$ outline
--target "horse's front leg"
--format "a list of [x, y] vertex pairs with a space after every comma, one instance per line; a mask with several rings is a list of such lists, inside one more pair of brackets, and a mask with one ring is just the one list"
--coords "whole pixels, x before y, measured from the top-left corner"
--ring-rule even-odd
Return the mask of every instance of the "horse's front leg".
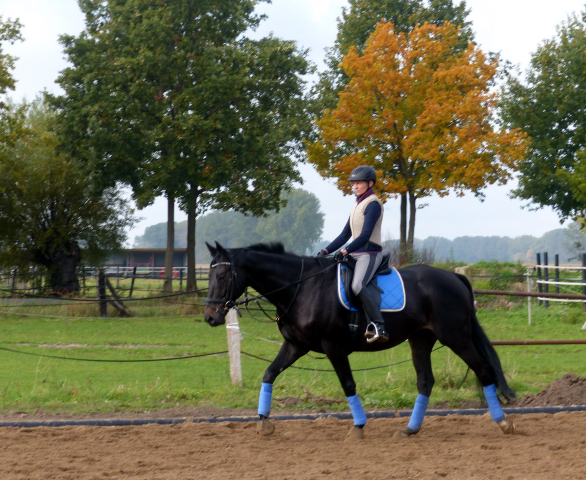
[[354, 380], [347, 354], [343, 348], [338, 343], [334, 342], [325, 341], [321, 343], [325, 353], [332, 364], [341, 384], [348, 401], [354, 421], [354, 426], [350, 431], [348, 435], [349, 439], [363, 439], [363, 427], [365, 426], [367, 419], [359, 397], [356, 393], [356, 384]]
[[259, 398], [259, 408], [258, 406], [259, 420], [257, 426], [257, 433], [261, 435], [269, 435], [273, 433], [275, 428], [273, 423], [269, 421], [268, 417], [270, 416], [272, 397], [273, 384], [278, 375], [293, 364], [297, 360], [309, 352], [309, 350], [300, 348], [285, 340], [276, 358], [269, 366], [266, 370], [264, 375]]

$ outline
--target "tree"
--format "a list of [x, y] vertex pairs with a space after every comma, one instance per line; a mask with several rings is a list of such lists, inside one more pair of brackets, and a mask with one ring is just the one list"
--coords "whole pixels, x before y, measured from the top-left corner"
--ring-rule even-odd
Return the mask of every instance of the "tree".
[[[459, 37], [458, 29], [448, 23], [440, 27], [429, 24], [414, 28], [409, 34], [395, 32], [392, 23], [380, 23], [368, 42], [362, 56], [353, 47], [341, 64], [351, 81], [341, 94], [336, 109], [325, 111], [322, 118], [316, 122], [319, 138], [307, 146], [309, 160], [323, 177], [335, 176], [341, 190], [350, 194], [351, 186], [346, 179], [357, 165], [368, 164], [380, 172], [376, 187], [383, 199], [401, 194], [408, 195], [410, 211], [408, 237], [402, 247], [405, 252], [413, 249], [417, 200], [435, 193], [442, 197], [452, 190], [461, 196], [467, 189], [477, 193], [488, 184], [506, 183], [525, 151], [524, 136], [518, 131], [494, 131], [491, 115], [498, 98], [488, 90], [497, 68], [496, 61], [488, 62], [483, 52], [471, 43], [465, 51], [457, 52]], [[401, 242], [404, 238], [407, 212], [401, 208]]]
[[[310, 127], [304, 108], [302, 75], [309, 71], [305, 52], [299, 52], [294, 44], [271, 37], [255, 41], [242, 36], [245, 31], [258, 25], [260, 18], [253, 13], [258, 0], [225, 0], [218, 2], [139, 0], [85, 0], [80, 4], [86, 16], [87, 29], [78, 37], [62, 37], [66, 53], [73, 66], [63, 71], [58, 81], [66, 93], [53, 101], [61, 110], [64, 144], [74, 146], [75, 153], [88, 162], [107, 186], [119, 180], [131, 185], [140, 206], [148, 204], [157, 195], [164, 192], [169, 201], [169, 214], [173, 211], [171, 202], [177, 200], [188, 216], [187, 236], [188, 252], [188, 290], [195, 290], [195, 218], [209, 208], [230, 209], [256, 214], [279, 207], [281, 191], [300, 179], [292, 158], [299, 150], [298, 138]], [[168, 248], [173, 248], [172, 229], [175, 221], [168, 219]]]
[[312, 250], [317, 242], [321, 239], [324, 222], [324, 214], [320, 212], [320, 203], [315, 195], [300, 189], [294, 189], [283, 196], [287, 204], [280, 212], [273, 212], [265, 218], [260, 218], [256, 230], [263, 242], [281, 241], [286, 249], [303, 256]]
[[[320, 73], [318, 82], [312, 91], [312, 111], [319, 119], [326, 110], [336, 108], [339, 95], [351, 80], [341, 67], [342, 60], [349, 52], [351, 47], [355, 47], [358, 53], [362, 54], [368, 39], [380, 21], [392, 22], [396, 33], [409, 33], [417, 26], [427, 22], [440, 26], [447, 21], [459, 27], [459, 38], [453, 52], [462, 52], [474, 38], [471, 23], [467, 18], [470, 12], [466, 8], [465, 0], [455, 4], [453, 0], [350, 0], [350, 8], [343, 8], [342, 18], [338, 22], [338, 33], [334, 46], [327, 50], [326, 59], [327, 69]], [[401, 197], [401, 207], [402, 217], [405, 222], [400, 226], [400, 243], [403, 247], [403, 259], [405, 254], [404, 248], [407, 243], [407, 195], [403, 193]]]
[[571, 218], [581, 221], [586, 214], [586, 109], [586, 11], [580, 19], [573, 15], [558, 28], [556, 37], [544, 42], [532, 56], [530, 66], [523, 81], [510, 72], [504, 88], [500, 110], [504, 125], [513, 128], [520, 128], [528, 134], [530, 140], [527, 157], [520, 163], [519, 186], [513, 191], [516, 197], [527, 201], [538, 208], [548, 206], [553, 208], [561, 219]]
[[313, 91], [315, 106], [318, 115], [326, 108], [335, 108], [337, 101], [338, 95], [349, 82], [349, 78], [345, 73], [340, 64], [352, 47], [356, 48], [357, 52], [362, 54], [369, 38], [375, 29], [377, 24], [382, 21], [393, 23], [396, 33], [410, 33], [413, 28], [426, 22], [440, 26], [447, 21], [459, 27], [459, 38], [456, 51], [465, 50], [474, 37], [471, 27], [471, 22], [466, 19], [469, 14], [464, 0], [455, 5], [453, 0], [349, 0], [349, 8], [343, 7], [342, 16], [338, 21], [338, 33], [333, 48], [327, 49], [326, 58], [327, 69], [320, 73], [319, 80]]
[[[40, 101], [25, 109], [26, 117], [20, 119], [21, 127], [12, 145], [4, 144], [0, 154], [0, 265], [7, 267], [19, 267], [25, 270], [32, 265], [40, 265], [49, 272], [48, 283], [53, 289], [64, 292], [79, 291], [76, 269], [83, 253], [87, 263], [98, 263], [111, 249], [120, 248], [125, 239], [125, 229], [134, 223], [126, 200], [116, 188], [110, 188], [98, 193], [93, 189], [92, 180], [78, 162], [55, 152], [56, 139], [50, 128], [55, 117]], [[15, 109], [17, 115], [22, 109]]]

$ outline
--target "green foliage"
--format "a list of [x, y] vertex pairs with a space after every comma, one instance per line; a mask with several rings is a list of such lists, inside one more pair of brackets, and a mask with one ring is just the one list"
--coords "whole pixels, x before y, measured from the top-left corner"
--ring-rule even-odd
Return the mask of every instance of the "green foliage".
[[[91, 164], [106, 186], [119, 180], [129, 183], [140, 206], [150, 203], [156, 195], [166, 192], [179, 199], [183, 209], [198, 212], [211, 208], [234, 209], [260, 214], [280, 206], [280, 190], [299, 178], [289, 157], [298, 147], [295, 142], [309, 123], [304, 111], [301, 75], [308, 73], [307, 52], [299, 52], [293, 43], [270, 37], [255, 41], [240, 36], [249, 28], [254, 28], [261, 19], [252, 13], [257, 0], [230, 0], [215, 2], [130, 0], [103, 2], [81, 2], [88, 26], [78, 37], [64, 36], [60, 39], [73, 66], [64, 70], [58, 80], [67, 94], [51, 100], [61, 109], [63, 148], [70, 148]], [[263, 195], [253, 194], [262, 187]]]
[[583, 107], [586, 102], [586, 11], [581, 19], [574, 15], [559, 26], [555, 37], [542, 43], [533, 55], [524, 81], [509, 73], [502, 95], [501, 114], [505, 126], [523, 129], [531, 138], [529, 151], [525, 161], [520, 164], [519, 187], [513, 192], [517, 197], [528, 201], [538, 207], [551, 206], [562, 219], [583, 217], [586, 212], [586, 111]]
[[[22, 27], [18, 20], [12, 20], [9, 18], [4, 22], [1, 14], [0, 16], [0, 96], [6, 94], [8, 90], [14, 90], [15, 82], [10, 71], [14, 69], [14, 63], [16, 58], [3, 52], [2, 43], [6, 42], [13, 44], [17, 41], [21, 41], [22, 37], [20, 31]], [[6, 109], [6, 105], [1, 97], [0, 100], [0, 110]], [[0, 142], [4, 141], [1, 137]]]
[[95, 263], [113, 249], [121, 247], [126, 237], [125, 230], [134, 223], [127, 202], [116, 188], [109, 188], [97, 193], [93, 188], [92, 179], [77, 161], [56, 153], [54, 135], [51, 130], [54, 114], [39, 101], [31, 106], [13, 110], [13, 114], [18, 117], [18, 135], [10, 145], [4, 143], [0, 152], [0, 266], [27, 268], [31, 265], [41, 265], [53, 274], [49, 277], [52, 287], [59, 287], [61, 280], [59, 274], [65, 268], [74, 269], [80, 259], [78, 246], [83, 248], [86, 263]]
[[[287, 250], [303, 255], [309, 250], [312, 251], [321, 237], [323, 228], [323, 213], [321, 213], [319, 201], [315, 195], [301, 189], [294, 189], [281, 195], [287, 204], [277, 212], [270, 212], [264, 217], [246, 216], [238, 212], [231, 211], [210, 213], [198, 219], [196, 256], [198, 263], [204, 263], [209, 260], [209, 253], [205, 245], [206, 241], [210, 243], [217, 241], [227, 248], [244, 247], [257, 242], [282, 242]], [[166, 222], [146, 227], [144, 235], [136, 238], [135, 247], [164, 248], [166, 240]], [[176, 223], [175, 247], [186, 248], [186, 222]]]
[[315, 195], [300, 189], [296, 189], [290, 193], [285, 193], [284, 198], [287, 206], [279, 212], [273, 212], [266, 217], [260, 219], [256, 231], [262, 237], [262, 241], [281, 241], [288, 250], [301, 255], [314, 248], [315, 244], [321, 239], [324, 221], [324, 214], [320, 212], [320, 203]]

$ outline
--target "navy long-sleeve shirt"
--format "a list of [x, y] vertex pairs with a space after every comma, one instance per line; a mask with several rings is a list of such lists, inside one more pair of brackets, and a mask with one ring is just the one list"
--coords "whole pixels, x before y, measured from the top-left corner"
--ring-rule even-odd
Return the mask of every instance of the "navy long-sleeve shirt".
[[[371, 202], [366, 208], [364, 212], [364, 222], [362, 230], [359, 236], [346, 247], [347, 253], [373, 251], [381, 251], [383, 247], [369, 241], [375, 226], [382, 213], [381, 205], [377, 202]], [[341, 234], [324, 249], [330, 254], [340, 248], [350, 239], [352, 234], [350, 224], [349, 219]]]

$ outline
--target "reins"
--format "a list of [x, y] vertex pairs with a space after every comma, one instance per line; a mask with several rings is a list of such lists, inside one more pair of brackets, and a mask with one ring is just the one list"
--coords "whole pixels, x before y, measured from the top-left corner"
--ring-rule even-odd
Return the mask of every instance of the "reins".
[[303, 274], [304, 266], [304, 259], [302, 258], [301, 268], [300, 277], [300, 281], [298, 281], [296, 290], [294, 295], [291, 301], [285, 311], [283, 315], [279, 316], [277, 313], [276, 317], [277, 321], [280, 321], [288, 312], [291, 306], [295, 300], [299, 290], [301, 284], [300, 282]]
[[213, 303], [224, 303], [224, 312], [228, 311], [231, 308], [237, 307], [241, 305], [248, 305], [249, 302], [257, 300], [261, 298], [266, 297], [295, 285], [297, 285], [297, 288], [293, 298], [286, 310], [284, 314], [277, 318], [277, 320], [284, 317], [288, 312], [296, 297], [299, 290], [300, 284], [308, 280], [324, 273], [333, 267], [337, 266], [338, 262], [335, 263], [314, 274], [304, 278], [302, 278], [304, 267], [304, 260], [302, 257], [302, 266], [299, 280], [295, 282], [286, 285], [264, 294], [260, 294], [253, 297], [245, 297], [243, 300], [237, 301], [231, 299], [232, 295], [233, 286], [236, 282], [236, 273], [232, 261], [228, 262], [221, 262], [211, 265], [211, 268], [221, 265], [230, 265], [231, 274], [226, 296], [221, 299], [205, 298], [205, 304], [219, 313], [220, 310], [208, 304]]

